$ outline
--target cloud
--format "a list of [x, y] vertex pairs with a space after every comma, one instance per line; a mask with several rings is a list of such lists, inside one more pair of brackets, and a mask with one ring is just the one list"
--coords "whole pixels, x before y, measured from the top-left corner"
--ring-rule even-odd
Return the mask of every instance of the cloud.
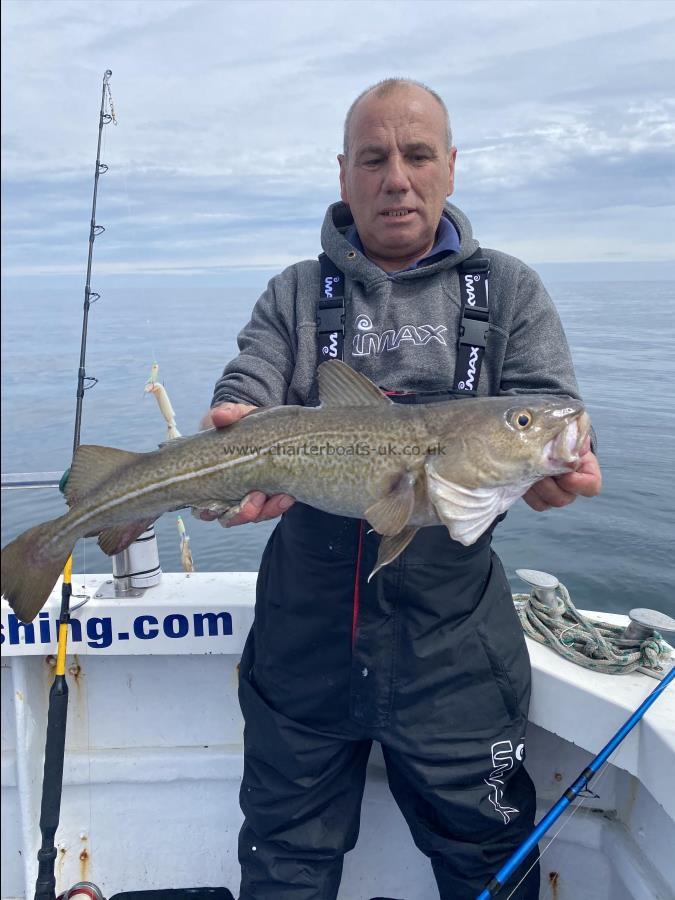
[[[98, 0], [8, 1], [3, 6], [3, 271], [7, 274], [76, 271], [86, 246], [102, 74], [112, 68], [111, 90], [120, 124], [104, 127], [102, 157], [111, 169], [100, 182], [97, 219], [109, 229], [96, 245], [97, 264], [112, 272], [203, 271], [220, 266], [270, 264], [318, 253], [318, 232], [326, 205], [337, 197], [337, 162], [344, 113], [355, 95], [369, 83], [396, 73], [428, 82], [447, 99], [459, 148], [458, 198], [487, 237], [508, 233], [529, 259], [604, 258], [611, 252], [646, 259], [672, 257], [657, 228], [673, 228], [669, 158], [675, 148], [673, 100], [665, 90], [674, 80], [672, 53], [675, 23], [669, 3], [413, 2], [200, 2], [173, 0], [117, 3], [112, 17], [109, 4]], [[627, 234], [623, 224], [627, 208], [640, 226]]]

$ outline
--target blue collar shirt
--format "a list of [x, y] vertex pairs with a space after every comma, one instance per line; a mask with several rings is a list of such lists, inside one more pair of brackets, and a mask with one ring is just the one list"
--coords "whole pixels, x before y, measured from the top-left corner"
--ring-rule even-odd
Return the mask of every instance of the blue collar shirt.
[[[435, 242], [429, 254], [399, 272], [415, 269], [436, 262], [450, 253], [458, 253], [460, 248], [460, 239], [457, 230], [449, 218], [444, 213], [440, 219], [435, 238]], [[345, 232], [345, 236], [354, 248], [363, 254], [367, 256], [355, 225], [351, 224]], [[397, 272], [388, 272], [389, 277], [399, 273]]]

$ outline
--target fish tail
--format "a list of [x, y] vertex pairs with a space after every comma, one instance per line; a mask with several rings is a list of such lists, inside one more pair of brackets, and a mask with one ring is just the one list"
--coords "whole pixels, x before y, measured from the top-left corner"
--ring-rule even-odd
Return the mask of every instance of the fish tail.
[[63, 516], [29, 529], [2, 549], [0, 567], [0, 582], [1, 592], [21, 622], [31, 622], [46, 602], [58, 579], [74, 547], [73, 537], [64, 526]]

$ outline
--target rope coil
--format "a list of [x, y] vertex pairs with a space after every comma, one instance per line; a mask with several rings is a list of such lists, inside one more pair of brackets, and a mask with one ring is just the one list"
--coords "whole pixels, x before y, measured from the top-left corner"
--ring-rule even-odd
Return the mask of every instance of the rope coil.
[[532, 594], [517, 593], [513, 595], [514, 603], [524, 631], [528, 637], [553, 649], [565, 659], [595, 671], [611, 674], [625, 674], [638, 670], [657, 679], [663, 678], [672, 649], [657, 631], [644, 640], [626, 638], [624, 626], [601, 621], [592, 621], [580, 613], [572, 603], [569, 592], [563, 584], [557, 586], [555, 610]]

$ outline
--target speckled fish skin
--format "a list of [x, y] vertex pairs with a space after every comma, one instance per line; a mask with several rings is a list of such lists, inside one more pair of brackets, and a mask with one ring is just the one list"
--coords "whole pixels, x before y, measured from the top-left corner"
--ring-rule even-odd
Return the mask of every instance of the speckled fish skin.
[[74, 460], [66, 493], [70, 512], [26, 532], [2, 550], [2, 591], [20, 618], [30, 621], [43, 605], [78, 537], [96, 535], [106, 553], [120, 552], [151, 522], [167, 511], [188, 507], [208, 508], [221, 512], [235, 507], [251, 490], [289, 494], [303, 502], [330, 513], [366, 519], [383, 535], [405, 534], [404, 546], [417, 528], [444, 522], [454, 537], [471, 544], [477, 537], [461, 519], [476, 519], [472, 529], [486, 529], [506, 501], [510, 506], [536, 479], [575, 467], [589, 424], [581, 402], [543, 395], [458, 400], [428, 405], [395, 405], [367, 379], [337, 361], [319, 367], [322, 406], [316, 408], [285, 406], [256, 411], [228, 427], [179, 439], [149, 453], [130, 453], [105, 447], [81, 446]]

